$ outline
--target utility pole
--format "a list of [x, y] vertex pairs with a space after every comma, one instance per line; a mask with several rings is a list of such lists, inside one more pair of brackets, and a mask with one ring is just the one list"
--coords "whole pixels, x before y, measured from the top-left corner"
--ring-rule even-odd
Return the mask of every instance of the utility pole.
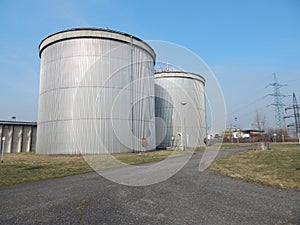
[[5, 137], [4, 135], [1, 139], [2, 143], [1, 152], [1, 163], [5, 162], [4, 161], [4, 153], [3, 155], [4, 151], [5, 141]]
[[[183, 113], [183, 120], [184, 118], [183, 122], [183, 126], [182, 126], [184, 129], [185, 130], [180, 132], [182, 133], [181, 137], [183, 148], [183, 150], [186, 150], [187, 148], [187, 140], [186, 125], [185, 117], [186, 113], [184, 109], [185, 104], [186, 106], [187, 104], [187, 102], [182, 102], [180, 103], [183, 107], [182, 109]], [[183, 133], [185, 138], [184, 142], [186, 143], [183, 143]]]
[[283, 98], [288, 97], [285, 95], [281, 94], [281, 93], [280, 89], [285, 86], [288, 86], [286, 85], [280, 84], [277, 80], [277, 78], [276, 73], [273, 73], [274, 79], [273, 83], [270, 84], [266, 87], [272, 86], [273, 88], [273, 93], [266, 95], [268, 96], [272, 96], [274, 97], [273, 104], [269, 104], [273, 106], [274, 106], [275, 112], [275, 127], [277, 131], [282, 129], [284, 127], [283, 110], [284, 105], [282, 102]]
[[293, 94], [293, 102], [292, 106], [285, 108], [285, 112], [287, 112], [289, 110], [293, 110], [293, 113], [289, 115], [285, 116], [284, 115], [284, 119], [290, 118], [294, 118], [294, 123], [291, 123], [286, 126], [289, 128], [291, 128], [295, 130], [295, 135], [296, 137], [300, 135], [300, 106], [297, 102], [296, 96], [294, 92]]

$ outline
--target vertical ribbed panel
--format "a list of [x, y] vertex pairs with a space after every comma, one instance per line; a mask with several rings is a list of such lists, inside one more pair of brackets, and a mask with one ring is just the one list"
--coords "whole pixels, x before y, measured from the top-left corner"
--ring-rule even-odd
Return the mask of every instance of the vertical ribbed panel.
[[14, 128], [13, 125], [5, 125], [7, 126], [3, 126], [2, 131], [2, 136], [6, 137], [5, 138], [5, 142], [3, 152], [6, 153], [11, 153], [12, 151], [13, 135]]
[[[129, 152], [135, 150], [146, 150], [155, 149], [154, 94], [154, 83], [153, 79], [154, 61], [150, 54], [142, 48], [129, 44], [125, 44], [119, 41], [93, 38], [78, 38], [56, 42], [50, 45], [43, 50], [41, 57], [40, 88], [36, 153], [55, 154], [81, 154], [114, 153]], [[141, 138], [146, 138], [148, 144], [146, 148], [141, 147]]]
[[36, 133], [36, 127], [26, 126], [23, 127], [22, 142], [22, 152], [34, 152], [35, 150], [35, 143], [32, 142], [33, 139], [35, 139]]
[[22, 143], [22, 139], [23, 127], [21, 126], [14, 126], [14, 131], [12, 137], [13, 142], [12, 143], [12, 147], [11, 152], [21, 152]]
[[[157, 144], [158, 148], [164, 148], [172, 146], [172, 136], [174, 137], [173, 146], [176, 147], [183, 146], [191, 148], [204, 145], [204, 139], [206, 136], [206, 127], [205, 104], [204, 83], [196, 79], [176, 76], [172, 77], [171, 72], [167, 72], [168, 76], [164, 77], [162, 72], [161, 77], [155, 77], [155, 115], [165, 121], [165, 124], [157, 123], [156, 128], [156, 138], [158, 142]], [[181, 132], [182, 138], [180, 135]]]

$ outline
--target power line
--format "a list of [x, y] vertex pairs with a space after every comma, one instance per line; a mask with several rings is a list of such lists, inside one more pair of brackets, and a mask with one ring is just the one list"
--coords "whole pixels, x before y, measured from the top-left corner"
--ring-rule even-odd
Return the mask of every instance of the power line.
[[277, 78], [276, 73], [273, 73], [274, 79], [273, 83], [270, 84], [266, 87], [272, 86], [273, 88], [273, 93], [266, 95], [269, 96], [273, 96], [273, 104], [269, 104], [273, 106], [274, 106], [275, 114], [275, 126], [278, 131], [284, 127], [283, 110], [284, 105], [282, 102], [283, 98], [288, 97], [285, 95], [281, 94], [281, 93], [280, 89], [285, 86], [288, 86], [286, 85], [280, 84], [277, 80]]
[[[247, 110], [247, 108], [255, 104], [257, 104], [257, 102], [263, 100], [264, 98], [265, 97], [261, 97], [257, 98], [249, 102], [242, 105], [237, 106], [234, 110], [230, 111], [229, 114], [231, 114], [241, 111]], [[252, 96], [249, 96], [249, 100], [251, 97]]]
[[246, 110], [249, 110], [246, 108], [253, 106], [251, 105], [257, 104], [257, 103], [265, 98], [265, 96], [263, 97], [259, 97], [254, 99], [253, 96], [254, 96], [253, 94], [254, 92], [257, 96], [262, 90], [265, 90], [265, 86], [264, 88], [260, 88], [255, 90], [252, 89], [250, 94], [248, 96], [244, 96], [243, 98], [251, 101], [244, 101], [243, 104], [235, 105], [237, 106], [229, 111], [228, 110], [228, 114], [234, 114], [234, 113]]

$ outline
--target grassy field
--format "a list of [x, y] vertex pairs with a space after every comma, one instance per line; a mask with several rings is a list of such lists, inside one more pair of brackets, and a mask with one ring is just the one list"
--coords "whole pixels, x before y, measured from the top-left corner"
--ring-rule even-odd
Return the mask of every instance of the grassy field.
[[169, 151], [156, 151], [144, 153], [140, 155], [135, 153], [119, 154], [109, 155], [87, 156], [77, 156], [55, 155], [40, 155], [33, 153], [10, 153], [4, 155], [4, 163], [0, 163], [0, 186], [43, 180], [52, 178], [56, 178], [85, 173], [108, 168], [123, 166], [127, 164], [133, 165], [163, 160], [168, 157], [173, 157], [184, 154], [184, 152], [174, 152], [167, 150]]
[[[39, 155], [32, 153], [12, 153], [4, 155], [4, 163], [0, 163], [0, 186], [16, 184], [21, 183], [62, 177], [72, 175], [85, 173], [108, 168], [124, 166], [128, 164], [133, 165], [163, 160], [168, 157], [174, 157], [186, 154], [192, 154], [189, 152], [163, 150], [144, 153], [140, 155], [135, 153], [118, 154], [110, 155], [86, 156], [46, 155]], [[272, 185], [300, 190], [300, 144], [278, 144], [270, 144], [271, 150], [257, 151], [252, 150], [238, 153], [218, 160], [213, 162], [210, 168], [225, 175], [250, 181], [268, 185]], [[214, 145], [206, 149], [216, 149], [216, 147], [221, 147], [221, 149], [228, 149], [245, 146], [245, 144], [236, 144], [230, 144]], [[205, 150], [205, 148], [200, 149]]]
[[117, 154], [112, 155], [117, 159], [123, 163], [131, 165], [143, 164], [144, 163], [159, 161], [166, 159], [168, 157], [175, 157], [189, 154], [192, 152], [186, 151], [179, 151], [163, 150], [159, 150], [157, 151], [153, 151], [144, 153], [141, 155], [135, 154], [137, 153]]
[[211, 164], [210, 169], [211, 169], [222, 174], [236, 178], [240, 178], [252, 182], [254, 182], [266, 185], [278, 186], [283, 188], [287, 188], [300, 190], [300, 145], [297, 143], [286, 144], [278, 143], [270, 145], [271, 150], [257, 151], [252, 150], [241, 152], [235, 154], [215, 161]]
[[62, 177], [70, 175], [84, 173], [92, 171], [90, 167], [86, 162], [81, 156], [57, 156], [39, 155], [32, 153], [12, 153], [4, 155], [4, 163], [0, 163], [0, 186], [2, 186], [33, 181], [45, 180], [46, 179]]
[[210, 145], [207, 147], [197, 147], [196, 150], [214, 150], [218, 149], [221, 150], [232, 149], [242, 147], [253, 145], [253, 143], [216, 143], [212, 145]]

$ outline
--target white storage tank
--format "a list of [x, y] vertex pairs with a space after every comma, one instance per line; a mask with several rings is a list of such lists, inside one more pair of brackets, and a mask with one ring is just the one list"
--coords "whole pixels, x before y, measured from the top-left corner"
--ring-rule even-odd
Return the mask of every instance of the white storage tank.
[[193, 148], [204, 145], [204, 139], [206, 136], [206, 120], [205, 97], [205, 79], [200, 75], [192, 73], [177, 71], [164, 71], [155, 73], [155, 113], [157, 118], [156, 131], [157, 148], [161, 148], [164, 149], [170, 147], [174, 149], [182, 150], [186, 148]]
[[40, 42], [39, 51], [41, 60], [40, 71], [40, 86], [38, 120], [37, 141], [36, 152], [48, 154], [83, 154], [116, 153], [136, 151], [143, 151], [155, 149], [154, 90], [154, 73], [155, 53], [149, 45], [140, 39], [127, 34], [106, 29], [82, 28], [63, 31], [51, 35]]

